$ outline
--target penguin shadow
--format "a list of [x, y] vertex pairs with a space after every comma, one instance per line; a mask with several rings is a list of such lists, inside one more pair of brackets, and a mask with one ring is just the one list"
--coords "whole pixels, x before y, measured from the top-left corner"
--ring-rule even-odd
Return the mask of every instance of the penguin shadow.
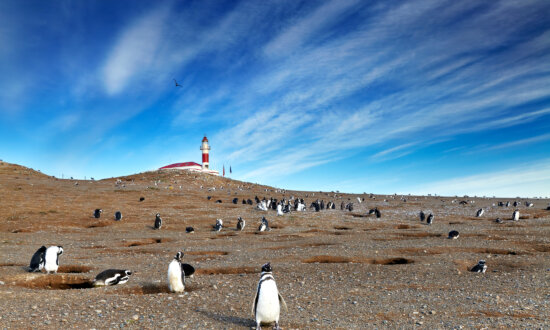
[[231, 323], [235, 325], [244, 326], [250, 328], [256, 326], [255, 321], [250, 318], [244, 318], [236, 316], [226, 315], [219, 313], [214, 312], [200, 309], [195, 310], [201, 314], [211, 319], [224, 323], [224, 324]]

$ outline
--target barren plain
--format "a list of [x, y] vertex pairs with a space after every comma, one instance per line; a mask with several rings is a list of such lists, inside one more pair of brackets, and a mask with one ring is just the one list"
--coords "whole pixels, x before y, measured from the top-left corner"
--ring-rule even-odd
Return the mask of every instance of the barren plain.
[[[416, 328], [550, 328], [550, 211], [546, 210], [549, 200], [532, 198], [533, 207], [526, 207], [524, 198], [504, 198], [379, 195], [289, 191], [202, 174], [183, 172], [150, 172], [98, 181], [57, 179], [18, 165], [0, 162], [0, 328], [155, 328], [242, 329], [255, 327], [251, 311], [261, 265], [270, 260], [277, 284], [288, 305], [288, 312], [282, 312], [280, 324], [283, 329]], [[241, 201], [255, 198], [304, 198], [308, 207], [316, 199], [336, 202], [336, 210], [294, 212], [277, 217], [275, 211], [261, 211]], [[184, 294], [168, 293], [166, 278], [167, 266], [178, 251], [185, 251], [184, 261], [196, 267], [196, 274], [188, 280]], [[42, 245], [61, 245], [64, 249], [58, 274], [28, 273], [27, 269], [32, 255]], [[131, 269], [134, 273], [127, 284], [92, 289], [88, 283], [100, 272], [109, 268]], [[511, 221], [514, 207], [499, 207], [499, 201], [519, 201], [520, 221]], [[436, 215], [431, 227], [418, 221], [419, 210]], [[467, 271], [481, 259], [486, 260], [488, 268], [485, 274]], [[258, 233], [257, 228], [263, 215], [269, 220], [272, 231]], [[152, 229], [156, 213], [160, 213], [163, 220], [161, 231]], [[341, 201], [355, 203], [353, 212], [339, 210]], [[226, 227], [220, 232], [212, 232], [212, 226], [219, 217]], [[238, 216], [246, 220], [244, 232], [238, 232], [235, 228]], [[367, 215], [368, 210], [375, 207], [382, 211], [381, 219]], [[452, 229], [460, 231], [459, 240], [446, 239]], [[95, 219], [92, 215], [95, 208], [103, 209], [101, 219]], [[123, 220], [114, 222], [115, 211], [122, 211]], [[482, 217], [476, 217], [476, 211], [483, 207], [486, 211]], [[193, 226], [196, 233], [186, 234], [186, 226]], [[504, 223], [495, 223], [498, 216]]]

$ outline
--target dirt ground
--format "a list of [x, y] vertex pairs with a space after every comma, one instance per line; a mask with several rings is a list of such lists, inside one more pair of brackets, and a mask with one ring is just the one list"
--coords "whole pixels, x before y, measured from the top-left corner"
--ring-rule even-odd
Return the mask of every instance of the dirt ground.
[[[175, 171], [146, 173], [98, 181], [60, 180], [20, 166], [0, 161], [0, 328], [155, 328], [238, 329], [255, 327], [251, 310], [261, 265], [270, 260], [278, 287], [288, 306], [288, 312], [282, 312], [280, 324], [283, 329], [416, 328], [550, 328], [550, 211], [545, 210], [550, 200], [532, 199], [533, 207], [526, 207], [524, 198], [501, 198], [380, 195], [288, 191], [202, 174]], [[278, 217], [275, 211], [259, 211], [252, 205], [242, 204], [242, 198], [254, 200], [254, 196], [270, 198], [304, 197], [307, 207], [316, 199], [336, 202], [336, 210], [294, 212]], [[31, 256], [42, 245], [61, 245], [64, 249], [58, 274], [27, 273]], [[188, 280], [184, 294], [167, 292], [167, 266], [178, 251], [185, 251], [184, 261], [196, 267], [196, 274]], [[134, 273], [125, 285], [90, 289], [89, 283], [100, 272], [109, 268], [131, 269]], [[511, 221], [514, 207], [498, 207], [500, 201], [520, 202], [521, 220]], [[419, 222], [419, 210], [436, 215], [432, 226]], [[485, 259], [489, 270], [484, 274], [468, 271], [481, 259]], [[262, 216], [268, 218], [272, 231], [256, 232]], [[220, 232], [211, 231], [217, 218], [223, 219], [225, 228]], [[353, 212], [339, 210], [342, 201], [355, 203]], [[163, 218], [162, 230], [153, 230], [156, 212]], [[244, 232], [238, 232], [235, 228], [239, 216], [246, 220]], [[381, 219], [366, 214], [374, 206], [381, 210]], [[447, 239], [448, 232], [454, 229], [461, 233], [458, 240]], [[95, 219], [92, 215], [95, 208], [103, 209], [101, 219]], [[123, 220], [114, 222], [115, 211], [122, 211]], [[475, 211], [483, 207], [486, 214], [478, 218]], [[186, 226], [193, 226], [196, 233], [186, 234]]]

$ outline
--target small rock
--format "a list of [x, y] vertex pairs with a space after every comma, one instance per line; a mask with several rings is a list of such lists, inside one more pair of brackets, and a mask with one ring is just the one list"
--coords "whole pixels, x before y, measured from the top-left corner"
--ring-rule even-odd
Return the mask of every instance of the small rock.
[[133, 321], [134, 320], [138, 320], [139, 319], [139, 315], [136, 314], [132, 316]]

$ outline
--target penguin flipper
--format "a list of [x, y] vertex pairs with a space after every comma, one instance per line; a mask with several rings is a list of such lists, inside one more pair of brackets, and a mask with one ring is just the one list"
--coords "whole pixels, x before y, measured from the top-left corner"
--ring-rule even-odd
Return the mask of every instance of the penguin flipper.
[[278, 295], [278, 296], [280, 304], [282, 305], [286, 313], [287, 311], [288, 313], [288, 309], [286, 303], [284, 299], [280, 294], [279, 292]]
[[258, 294], [259, 290], [257, 290], [256, 293], [253, 303], [251, 313], [252, 317], [255, 318], [256, 304], [257, 306]]

